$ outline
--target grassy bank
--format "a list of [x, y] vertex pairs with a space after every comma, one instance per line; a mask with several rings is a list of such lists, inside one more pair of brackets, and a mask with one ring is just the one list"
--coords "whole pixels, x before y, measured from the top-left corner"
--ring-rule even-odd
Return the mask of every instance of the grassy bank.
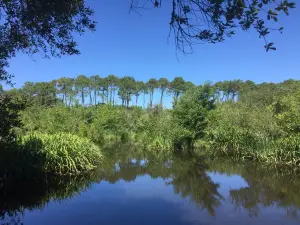
[[91, 170], [97, 167], [102, 162], [102, 154], [99, 147], [94, 144], [93, 142], [88, 139], [65, 133], [48, 134], [42, 133], [31, 133], [24, 136], [13, 145], [1, 148], [1, 163], [0, 170], [4, 176], [15, 176], [18, 174], [25, 174], [46, 173], [62, 175], [71, 174], [77, 174]]

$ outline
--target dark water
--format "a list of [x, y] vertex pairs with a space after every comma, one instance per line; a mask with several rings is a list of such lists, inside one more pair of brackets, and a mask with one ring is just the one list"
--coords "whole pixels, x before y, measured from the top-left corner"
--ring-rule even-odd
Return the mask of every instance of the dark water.
[[258, 166], [254, 164], [239, 164], [231, 162], [217, 161], [204, 162], [200, 159], [171, 157], [167, 159], [144, 159], [132, 160], [133, 156], [115, 156], [111, 159], [108, 157], [104, 166], [93, 173], [71, 178], [45, 177], [35, 180], [0, 180], [0, 224], [19, 224], [48, 225], [52, 224], [75, 225], [79, 224], [94, 225], [113, 225], [126, 224], [165, 225], [170, 224], [174, 225], [243, 224], [285, 224], [289, 225], [300, 224], [300, 176], [287, 170]]

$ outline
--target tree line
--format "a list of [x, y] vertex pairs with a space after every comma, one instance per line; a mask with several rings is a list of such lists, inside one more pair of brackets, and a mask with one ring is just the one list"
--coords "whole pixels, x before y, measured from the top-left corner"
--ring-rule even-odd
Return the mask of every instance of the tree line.
[[[163, 108], [165, 97], [172, 96], [174, 106], [178, 102], [179, 98], [182, 94], [196, 86], [195, 84], [189, 81], [185, 81], [182, 77], [176, 77], [170, 81], [166, 78], [162, 78], [158, 79], [152, 78], [145, 82], [136, 80], [135, 78], [130, 76], [120, 77], [113, 75], [109, 75], [105, 77], [101, 77], [98, 75], [88, 77], [84, 75], [80, 75], [75, 78], [64, 77], [48, 82], [27, 82], [19, 89], [12, 89], [4, 92], [10, 95], [14, 99], [24, 100], [32, 104], [36, 104], [44, 106], [51, 106], [61, 102], [66, 106], [79, 105], [92, 105], [105, 104], [116, 105], [121, 102], [122, 106], [138, 105], [140, 97], [142, 99], [141, 104], [144, 108], [149, 107], [153, 107], [154, 103], [154, 94], [159, 93], [159, 105]], [[285, 93], [286, 91], [298, 89], [299, 81], [290, 79], [277, 84], [265, 82], [258, 84], [249, 80], [243, 81], [239, 79], [227, 80], [214, 83], [210, 82], [214, 89], [216, 102], [233, 101], [237, 101], [243, 99], [260, 102], [263, 104], [269, 104], [275, 93]], [[4, 93], [2, 86], [0, 86], [0, 92]]]
[[[181, 77], [175, 77], [171, 82], [166, 78], [157, 79], [153, 78], [149, 79], [147, 82], [139, 81], [130, 76], [125, 76], [121, 78], [114, 75], [109, 75], [106, 77], [101, 77], [98, 75], [88, 77], [84, 75], [80, 75], [75, 78], [64, 77], [48, 82], [26, 82], [21, 89], [12, 89], [7, 92], [16, 97], [19, 96], [20, 98], [24, 97], [32, 102], [36, 102], [42, 105], [52, 105], [59, 101], [63, 102], [65, 105], [70, 106], [75, 104], [88, 105], [106, 104], [115, 105], [118, 103], [118, 99], [121, 100], [121, 105], [129, 107], [129, 105], [138, 105], [138, 101], [142, 95], [143, 99], [142, 104], [144, 108], [147, 106], [152, 107], [154, 100], [154, 93], [159, 92], [160, 96], [160, 105], [163, 106], [163, 101], [167, 94], [173, 96], [174, 103], [178, 101], [179, 96], [187, 90], [195, 86], [192, 82], [186, 81]], [[150, 102], [145, 102], [147, 98]]]

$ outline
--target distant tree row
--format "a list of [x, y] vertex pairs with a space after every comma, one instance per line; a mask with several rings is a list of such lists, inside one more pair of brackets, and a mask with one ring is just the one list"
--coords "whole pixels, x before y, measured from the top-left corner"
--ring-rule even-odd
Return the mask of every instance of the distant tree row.
[[[141, 104], [144, 108], [148, 106], [153, 108], [154, 100], [154, 93], [160, 94], [160, 105], [164, 106], [164, 99], [167, 95], [172, 96], [174, 106], [181, 95], [195, 86], [192, 82], [186, 81], [181, 77], [175, 77], [171, 82], [166, 78], [162, 78], [158, 79], [152, 78], [146, 82], [135, 80], [133, 77], [127, 76], [120, 78], [114, 75], [109, 75], [106, 77], [101, 77], [97, 75], [89, 77], [81, 75], [75, 78], [62, 77], [62, 78], [48, 82], [26, 82], [22, 88], [18, 89], [13, 89], [6, 91], [16, 99], [21, 99], [44, 106], [51, 106], [62, 101], [65, 105], [70, 106], [76, 104], [87, 105], [108, 104], [113, 105], [120, 104], [127, 107], [130, 105], [138, 105], [140, 97], [144, 97]], [[257, 84], [249, 80], [245, 81], [239, 80], [230, 80], [222, 81], [211, 84], [214, 88], [215, 92], [215, 97], [219, 102], [244, 100], [266, 104], [270, 103], [275, 95], [289, 91], [293, 91], [299, 87], [299, 81], [290, 79], [280, 83], [266, 83]], [[0, 87], [0, 92], [2, 91], [2, 87]]]
[[[189, 89], [195, 86], [192, 82], [187, 82], [181, 77], [175, 77], [171, 82], [166, 78], [157, 79], [153, 78], [145, 82], [135, 80], [132, 76], [127, 76], [120, 78], [114, 75], [109, 75], [106, 77], [101, 77], [97, 75], [89, 77], [82, 75], [75, 78], [63, 77], [59, 79], [48, 82], [39, 82], [35, 83], [31, 82], [25, 82], [24, 86], [20, 89], [13, 89], [8, 92], [20, 98], [25, 98], [32, 102], [37, 102], [41, 105], [52, 105], [61, 100], [65, 105], [70, 106], [74, 104], [90, 105], [107, 104], [116, 105], [118, 102], [118, 97], [121, 102], [122, 106], [138, 105], [139, 96], [143, 96], [143, 107], [149, 106], [152, 107], [154, 99], [154, 93], [159, 91], [160, 97], [160, 105], [163, 106], [164, 97], [168, 94], [172, 96], [175, 104], [178, 100], [179, 96]], [[149, 102], [146, 102], [146, 96], [147, 98]]]

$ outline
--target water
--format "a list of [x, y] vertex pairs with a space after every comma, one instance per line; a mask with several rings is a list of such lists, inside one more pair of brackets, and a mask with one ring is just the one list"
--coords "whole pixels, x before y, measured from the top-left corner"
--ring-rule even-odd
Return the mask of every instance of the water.
[[288, 170], [259, 166], [252, 163], [242, 164], [223, 161], [204, 162], [195, 158], [181, 159], [176, 157], [158, 160], [141, 158], [133, 160], [132, 157], [119, 157], [115, 156], [111, 159], [107, 158], [105, 165], [92, 173], [79, 177], [68, 178], [54, 177], [44, 177], [37, 180], [12, 180], [0, 183], [0, 224], [19, 224], [48, 225], [52, 224], [75, 225], [79, 224], [96, 225], [142, 224], [147, 225], [161, 225], [170, 224], [174, 225], [253, 224], [291, 225], [300, 223], [300, 177]]

